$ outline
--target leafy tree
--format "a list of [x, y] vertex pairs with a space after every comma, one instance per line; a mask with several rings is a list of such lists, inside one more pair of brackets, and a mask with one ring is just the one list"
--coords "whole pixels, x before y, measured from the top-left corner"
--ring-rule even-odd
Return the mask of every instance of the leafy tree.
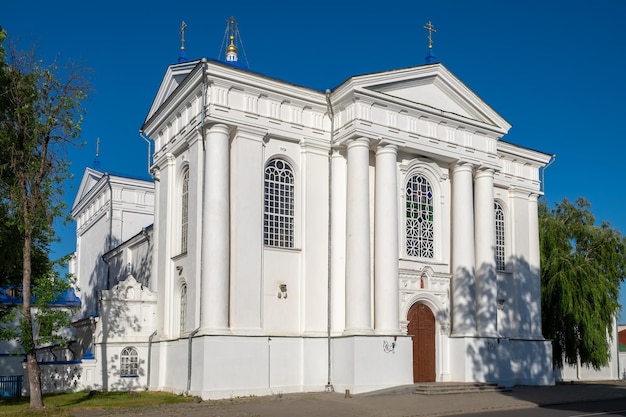
[[[13, 261], [9, 274], [21, 272], [22, 308], [18, 327], [14, 329], [25, 353], [28, 370], [31, 409], [44, 408], [41, 390], [41, 371], [36, 359], [37, 331], [40, 326], [44, 328], [43, 341], [55, 341], [54, 330], [66, 323], [56, 310], [47, 308], [67, 282], [55, 276], [53, 265], [48, 259], [49, 245], [54, 239], [53, 220], [63, 213], [62, 182], [69, 177], [68, 169], [69, 163], [65, 155], [68, 146], [77, 144], [83, 112], [81, 103], [86, 97], [87, 83], [82, 70], [76, 66], [58, 67], [56, 62], [46, 66], [33, 52], [21, 52], [12, 44], [4, 48], [5, 32], [0, 29], [0, 196], [2, 204], [2, 215], [9, 220], [8, 233], [15, 233], [11, 242], [21, 247], [20, 255], [21, 265], [15, 266], [16, 254], [8, 251], [4, 254]], [[33, 299], [38, 304], [33, 308]], [[8, 334], [5, 326], [3, 333]]]
[[553, 340], [553, 365], [561, 369], [565, 363], [573, 365], [579, 360], [581, 364], [597, 369], [607, 365], [610, 358], [610, 344], [606, 334], [612, 335], [614, 320], [620, 309], [619, 300], [619, 288], [626, 271], [626, 239], [606, 221], [596, 226], [594, 217], [590, 210], [591, 206], [584, 198], [579, 198], [575, 204], [565, 199], [550, 210], [544, 202], [540, 204], [539, 213], [541, 261], [542, 322], [545, 337]]

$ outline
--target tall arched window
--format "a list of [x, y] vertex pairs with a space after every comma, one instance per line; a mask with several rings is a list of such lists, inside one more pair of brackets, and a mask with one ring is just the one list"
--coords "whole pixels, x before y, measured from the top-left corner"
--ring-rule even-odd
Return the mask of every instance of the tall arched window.
[[405, 214], [406, 222], [406, 254], [410, 256], [428, 258], [434, 258], [434, 214], [433, 193], [432, 188], [428, 180], [423, 175], [414, 175], [408, 179], [406, 186], [406, 210]]
[[137, 350], [133, 347], [125, 347], [122, 351], [120, 357], [120, 375], [123, 377], [134, 377], [138, 376], [138, 357]]
[[287, 248], [294, 248], [294, 243], [295, 208], [294, 181], [294, 172], [292, 168], [286, 161], [279, 159], [273, 159], [268, 162], [265, 169], [264, 192], [264, 244], [268, 246]]
[[179, 317], [179, 332], [182, 334], [185, 330], [186, 322], [187, 300], [187, 285], [185, 284], [181, 286], [180, 293]]
[[181, 201], [181, 253], [187, 253], [188, 243], [188, 228], [189, 188], [189, 169], [185, 169], [182, 176]]
[[505, 220], [504, 211], [500, 202], [494, 202], [495, 216], [496, 246], [495, 244], [496, 260], [496, 271], [505, 271], [506, 264], [505, 259]]

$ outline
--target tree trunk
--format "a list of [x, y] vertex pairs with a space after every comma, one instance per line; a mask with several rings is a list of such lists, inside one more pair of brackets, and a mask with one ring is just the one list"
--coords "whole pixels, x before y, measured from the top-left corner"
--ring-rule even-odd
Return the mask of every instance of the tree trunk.
[[41, 385], [41, 370], [37, 361], [36, 354], [36, 342], [31, 309], [32, 267], [31, 261], [32, 247], [32, 230], [28, 215], [28, 204], [24, 202], [25, 225], [23, 255], [23, 318], [26, 324], [22, 330], [29, 330], [31, 342], [27, 350], [27, 360], [28, 380], [30, 392], [30, 409], [44, 409]]
[[37, 361], [36, 355], [36, 351], [27, 354], [28, 381], [30, 392], [30, 409], [43, 409], [44, 407], [41, 385], [41, 369]]

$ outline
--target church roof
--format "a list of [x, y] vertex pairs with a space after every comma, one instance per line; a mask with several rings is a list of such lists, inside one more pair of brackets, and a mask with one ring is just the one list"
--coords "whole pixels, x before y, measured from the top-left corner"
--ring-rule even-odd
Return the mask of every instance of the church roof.
[[72, 214], [78, 206], [91, 192], [105, 176], [111, 179], [116, 179], [120, 181], [133, 181], [143, 183], [153, 183], [154, 180], [148, 177], [143, 177], [134, 175], [120, 174], [108, 172], [103, 172], [87, 167], [84, 172], [72, 206]]

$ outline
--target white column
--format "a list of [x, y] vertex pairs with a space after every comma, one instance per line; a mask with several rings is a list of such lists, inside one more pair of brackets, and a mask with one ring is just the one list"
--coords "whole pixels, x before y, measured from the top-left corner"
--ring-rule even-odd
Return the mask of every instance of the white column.
[[496, 243], [494, 197], [493, 187], [494, 181], [494, 171], [490, 169], [485, 169], [477, 172], [475, 176], [474, 204], [475, 216], [475, 250], [477, 319], [477, 328], [479, 336], [497, 336], [497, 286], [495, 252]]
[[459, 163], [453, 167], [452, 190], [452, 272], [453, 276], [452, 289], [452, 335], [457, 336], [476, 336], [475, 288], [474, 277], [474, 230], [472, 165], [468, 163]]
[[377, 147], [376, 157], [375, 199], [374, 270], [375, 283], [374, 294], [374, 309], [375, 332], [379, 334], [396, 334], [400, 332], [399, 321], [398, 234], [397, 179], [396, 171], [397, 155], [397, 146], [389, 144], [382, 144]]
[[529, 224], [529, 279], [531, 322], [531, 337], [538, 339], [543, 339], [541, 315], [540, 270], [540, 250], [539, 233], [538, 210], [538, 194], [530, 194], [528, 206]]
[[204, 183], [205, 197], [203, 211], [203, 250], [202, 273], [201, 326], [202, 330], [219, 332], [227, 330], [229, 326], [229, 190], [229, 127], [223, 124], [216, 124], [209, 129], [206, 140]]
[[346, 326], [344, 334], [371, 334], [371, 288], [370, 265], [369, 173], [369, 141], [364, 138], [358, 138], [349, 142], [347, 146], [348, 157], [347, 166], [347, 194], [346, 249]]

